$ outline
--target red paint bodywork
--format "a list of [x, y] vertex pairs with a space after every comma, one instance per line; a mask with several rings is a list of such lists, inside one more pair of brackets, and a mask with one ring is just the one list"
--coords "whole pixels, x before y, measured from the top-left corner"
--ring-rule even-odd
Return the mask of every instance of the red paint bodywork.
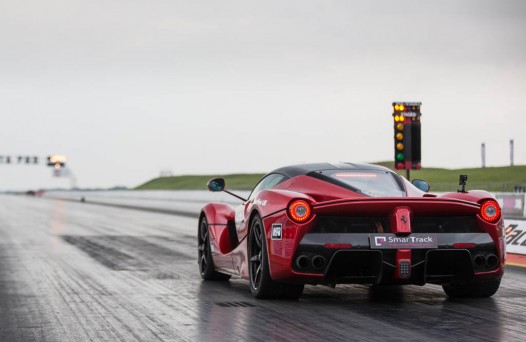
[[[235, 208], [223, 203], [209, 203], [203, 209], [201, 215], [205, 215], [209, 223], [214, 263], [218, 271], [248, 279], [247, 236], [251, 221], [254, 215], [259, 215], [264, 223], [271, 276], [274, 280], [288, 282], [298, 282], [316, 284], [323, 278], [322, 274], [298, 272], [294, 271], [292, 266], [294, 254], [302, 238], [313, 228], [317, 215], [332, 215], [383, 216], [390, 217], [393, 234], [411, 234], [410, 216], [420, 216], [445, 215], [454, 216], [473, 215], [480, 230], [489, 234], [495, 245], [501, 263], [495, 271], [475, 273], [475, 278], [501, 278], [504, 272], [505, 248], [502, 217], [495, 224], [484, 221], [479, 214], [480, 203], [488, 199], [494, 199], [492, 195], [484, 191], [471, 191], [467, 193], [448, 193], [438, 196], [424, 193], [413, 186], [402, 177], [406, 189], [407, 197], [386, 198], [373, 198], [306, 175], [300, 175], [283, 182], [271, 190], [263, 190], [250, 200]], [[312, 216], [307, 222], [299, 224], [292, 221], [287, 214], [288, 204], [297, 199], [304, 199], [312, 205]], [[271, 226], [276, 223], [282, 224], [282, 240], [271, 240]], [[396, 254], [397, 263], [411, 259], [411, 250], [398, 250]], [[238, 242], [238, 246], [232, 246], [228, 224], [235, 226]], [[403, 281], [399, 276], [395, 276], [392, 282]], [[401, 223], [401, 216], [406, 216], [407, 223]]]

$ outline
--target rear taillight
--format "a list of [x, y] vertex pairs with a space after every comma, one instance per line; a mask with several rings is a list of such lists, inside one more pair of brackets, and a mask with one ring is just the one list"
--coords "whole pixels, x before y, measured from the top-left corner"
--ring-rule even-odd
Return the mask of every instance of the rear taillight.
[[460, 249], [472, 249], [476, 247], [476, 244], [474, 243], [454, 243], [453, 246], [453, 248]]
[[501, 213], [501, 210], [497, 202], [493, 200], [486, 200], [488, 201], [484, 201], [481, 205], [480, 212], [481, 217], [486, 221], [492, 223], [496, 222], [500, 217]]
[[294, 221], [298, 223], [302, 223], [307, 221], [310, 217], [312, 211], [310, 206], [309, 203], [303, 200], [294, 200], [289, 206], [288, 211], [290, 218]]
[[330, 249], [345, 249], [352, 248], [352, 244], [342, 243], [328, 243], [323, 245], [325, 246], [323, 247]]

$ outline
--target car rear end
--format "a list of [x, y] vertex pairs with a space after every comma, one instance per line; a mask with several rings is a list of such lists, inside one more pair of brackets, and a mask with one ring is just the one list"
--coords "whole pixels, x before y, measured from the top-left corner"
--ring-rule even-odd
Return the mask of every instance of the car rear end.
[[290, 255], [289, 271], [276, 267], [276, 277], [290, 281], [298, 279], [315, 284], [335, 285], [339, 283], [392, 284], [443, 284], [493, 280], [498, 280], [503, 276], [505, 256], [505, 245], [503, 237], [503, 225], [498, 204], [491, 198], [482, 199], [478, 202], [444, 198], [365, 198], [349, 200], [339, 200], [312, 205], [308, 221], [301, 223], [290, 223], [284, 228], [295, 229], [293, 251]]

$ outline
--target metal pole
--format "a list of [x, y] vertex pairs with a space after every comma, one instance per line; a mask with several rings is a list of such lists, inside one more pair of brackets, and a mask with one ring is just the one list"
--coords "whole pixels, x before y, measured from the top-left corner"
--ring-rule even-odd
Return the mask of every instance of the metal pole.
[[411, 181], [410, 180], [410, 169], [406, 169], [406, 176], [407, 180]]
[[510, 141], [510, 166], [513, 166], [514, 164], [514, 141], [512, 138]]
[[482, 143], [481, 146], [481, 150], [482, 164], [482, 168], [485, 168], [486, 166], [486, 152], [485, 143]]

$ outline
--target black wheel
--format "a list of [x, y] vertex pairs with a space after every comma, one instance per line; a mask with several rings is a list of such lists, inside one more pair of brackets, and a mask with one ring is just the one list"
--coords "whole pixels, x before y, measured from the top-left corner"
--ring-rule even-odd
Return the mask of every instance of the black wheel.
[[204, 215], [200, 220], [199, 224], [198, 235], [198, 262], [199, 266], [200, 274], [203, 280], [226, 280], [230, 279], [230, 275], [225, 274], [215, 271], [215, 267], [213, 263], [211, 252], [209, 234], [207, 219]]
[[281, 291], [280, 298], [285, 299], [297, 300], [302, 294], [304, 289], [304, 284], [290, 284], [282, 283], [281, 286]]
[[248, 242], [249, 274], [249, 278], [251, 293], [257, 298], [281, 298], [296, 299], [300, 297], [304, 288], [304, 284], [287, 284], [274, 281], [270, 276], [267, 249], [265, 239], [265, 230], [260, 216], [255, 216], [252, 221], [250, 228]]
[[446, 284], [442, 285], [444, 291], [449, 297], [464, 298], [479, 298], [490, 297], [496, 293], [500, 285], [500, 278], [499, 280], [495, 280], [483, 282], [471, 282], [460, 284]]

